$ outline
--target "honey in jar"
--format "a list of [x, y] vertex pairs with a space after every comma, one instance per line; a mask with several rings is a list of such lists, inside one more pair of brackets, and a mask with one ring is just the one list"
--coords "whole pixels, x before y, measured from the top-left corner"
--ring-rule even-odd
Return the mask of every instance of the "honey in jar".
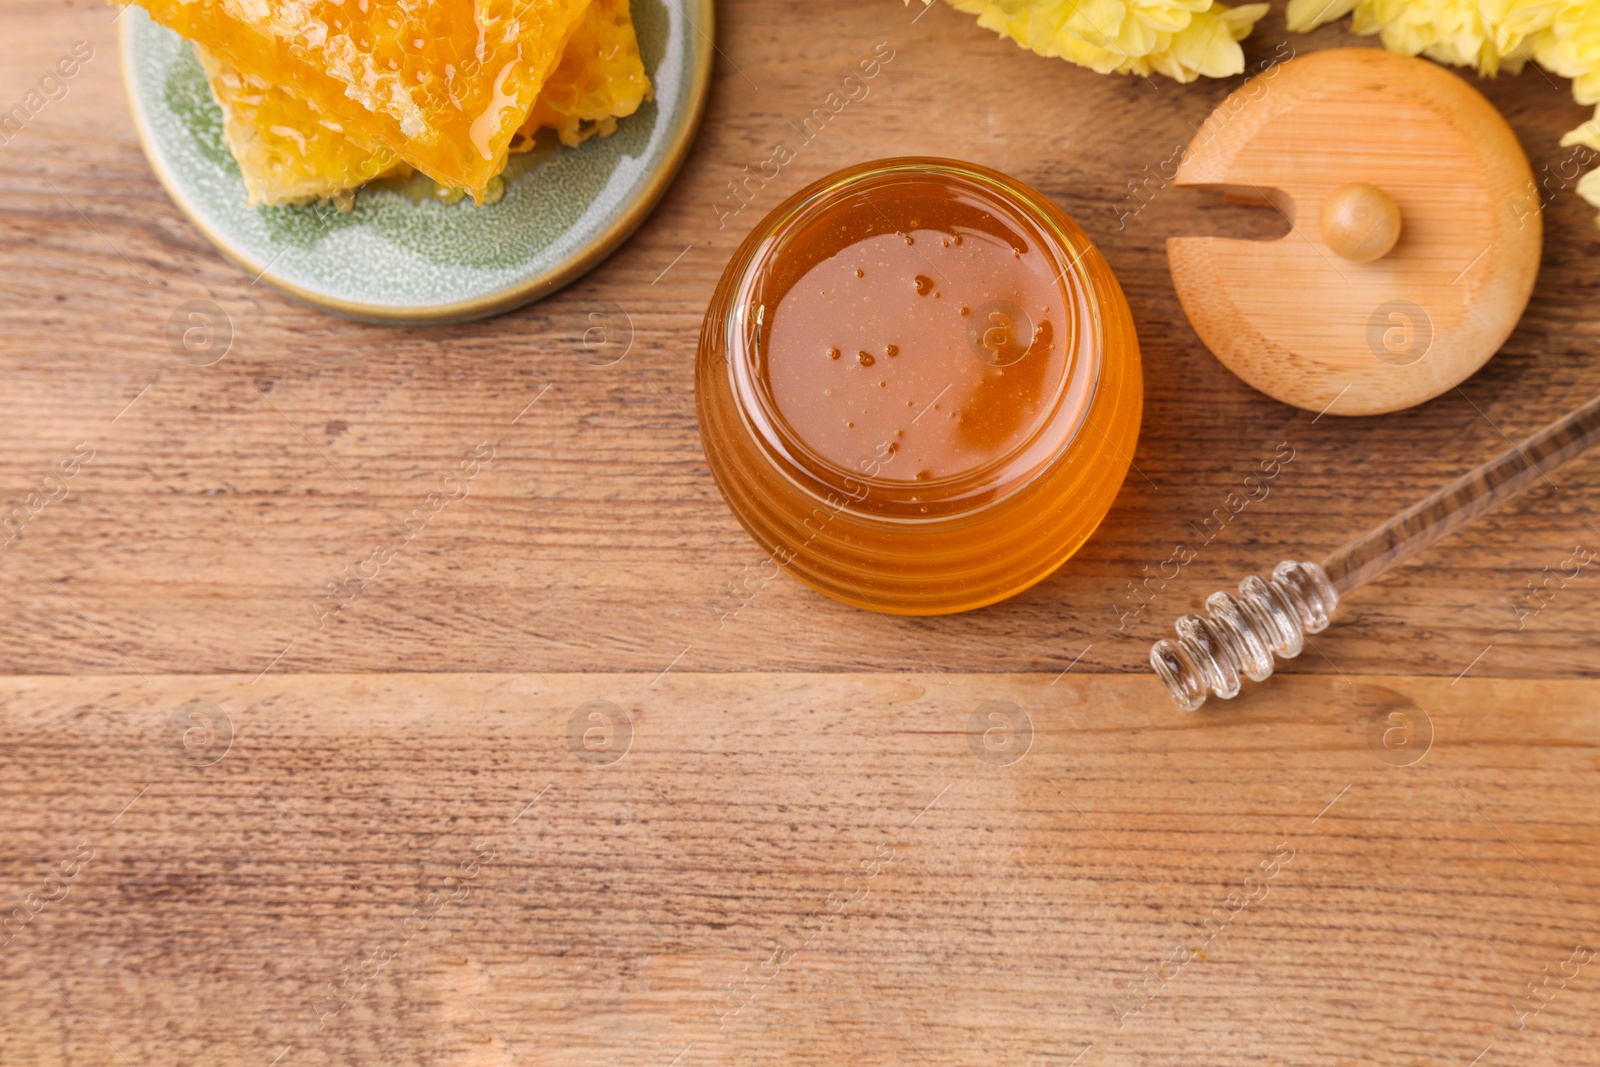
[[742, 244], [720, 280], [705, 321], [697, 364], [697, 400], [707, 463], [736, 516], [774, 562], [813, 587], [851, 604], [892, 614], [936, 614], [972, 609], [1008, 597], [1046, 577], [1079, 548], [1107, 513], [1132, 460], [1140, 422], [1142, 383], [1136, 338], [1125, 299], [1106, 262], [1077, 226], [1038, 192], [996, 171], [951, 160], [902, 158], [854, 166], [804, 189], [773, 211]]

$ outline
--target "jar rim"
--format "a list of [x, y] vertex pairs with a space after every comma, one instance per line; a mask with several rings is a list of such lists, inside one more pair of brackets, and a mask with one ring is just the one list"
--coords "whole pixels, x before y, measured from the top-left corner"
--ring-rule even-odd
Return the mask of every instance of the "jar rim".
[[[1100, 303], [1107, 297], [1083, 263], [1096, 247], [1056, 205], [1024, 182], [979, 164], [939, 157], [893, 157], [845, 167], [801, 189], [773, 209], [747, 237], [730, 265], [729, 304], [723, 314], [725, 364], [741, 427], [773, 470], [798, 492], [826, 507], [837, 506], [840, 491], [848, 498], [840, 509], [861, 520], [917, 526], [973, 517], [1027, 491], [1054, 470], [1079, 442], [1101, 389], [1105, 360], [1105, 327]], [[1061, 434], [1059, 444], [1024, 476], [990, 492], [973, 504], [926, 515], [906, 515], [856, 508], [875, 484], [870, 476], [849, 471], [816, 453], [796, 433], [782, 434], [786, 421], [761, 388], [750, 388], [752, 354], [760, 352], [765, 304], [752, 311], [752, 281], [794, 231], [866, 184], [901, 177], [940, 176], [959, 182], [1022, 216], [1047, 242], [1052, 259], [1066, 264], [1053, 282], [1061, 291], [1069, 310], [1079, 316], [1085, 337], [1074, 331], [1074, 352], [1052, 400], [1052, 415], [1041, 419], [1021, 440], [975, 467], [924, 485], [929, 488], [975, 482], [1022, 454], [1046, 434]], [[1063, 433], [1057, 423], [1066, 394], [1076, 387], [1082, 396]], [[861, 496], [831, 485], [816, 471], [820, 467], [860, 486]], [[1075, 381], [1080, 363], [1088, 381]], [[749, 408], [752, 399], [760, 409], [760, 419]]]

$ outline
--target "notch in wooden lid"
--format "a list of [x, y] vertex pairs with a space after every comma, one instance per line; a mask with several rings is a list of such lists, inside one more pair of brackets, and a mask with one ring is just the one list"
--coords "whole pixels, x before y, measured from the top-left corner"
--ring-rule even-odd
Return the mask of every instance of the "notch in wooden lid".
[[1504, 342], [1524, 310], [1538, 270], [1542, 238], [1540, 206], [1527, 157], [1507, 123], [1485, 98], [1460, 77], [1428, 61], [1365, 48], [1328, 50], [1290, 59], [1246, 83], [1206, 119], [1174, 178], [1177, 185], [1217, 189], [1231, 200], [1273, 205], [1291, 222], [1291, 233], [1272, 242], [1181, 236], [1168, 239], [1169, 265], [1183, 309], [1204, 343], [1227, 367], [1257, 389], [1299, 408], [1345, 415], [1377, 414], [1413, 406], [1446, 391], [1474, 373]]

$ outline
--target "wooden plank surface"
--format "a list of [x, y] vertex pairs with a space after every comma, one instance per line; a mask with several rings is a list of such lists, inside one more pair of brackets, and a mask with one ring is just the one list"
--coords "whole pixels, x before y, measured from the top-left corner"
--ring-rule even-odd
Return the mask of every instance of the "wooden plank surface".
[[[1023, 1064], [1079, 1064], [1469, 1064], [1590, 1063], [1600, 1033], [1600, 966], [1575, 948], [1598, 949], [1600, 710], [1582, 681], [1284, 678], [1204, 719], [1176, 716], [1148, 677], [1026, 675], [276, 675], [0, 681], [1, 903], [54, 899], [12, 929], [0, 955], [6, 1067], [402, 1063], [413, 1065], [818, 1063]], [[1521, 1003], [1527, 984], [1563, 970], [1573, 978]]]
[[[110, 12], [100, 4], [6, 1], [0, 100], [18, 98], [75, 39], [91, 41], [95, 58], [0, 154], [0, 331], [0, 502], [14, 508], [82, 441], [95, 457], [0, 555], [0, 669], [29, 672], [453, 670], [765, 670], [1058, 670], [1085, 649], [1083, 670], [1142, 671], [1148, 644], [1208, 593], [1290, 556], [1314, 559], [1598, 391], [1600, 233], [1570, 188], [1571, 154], [1556, 143], [1586, 113], [1537, 70], [1480, 85], [1507, 115], [1552, 191], [1543, 268], [1527, 317], [1504, 351], [1458, 392], [1391, 418], [1318, 420], [1251, 391], [1201, 347], [1180, 311], [1162, 251], [1169, 234], [1274, 230], [1272, 211], [1224, 206], [1197, 192], [1144, 185], [1240, 79], [1185, 85], [1095, 74], [1023, 53], [942, 4], [921, 15], [894, 2], [723, 3], [716, 85], [693, 157], [655, 217], [604, 266], [554, 299], [486, 323], [416, 331], [352, 324], [286, 302], [226, 265], [171, 207], [141, 156], [121, 97]], [[694, 417], [693, 358], [699, 320], [722, 264], [751, 224], [792, 190], [847, 163], [894, 153], [942, 153], [1012, 172], [1054, 196], [1100, 244], [1128, 293], [1144, 346], [1148, 396], [1137, 468], [1099, 534], [1058, 575], [1006, 604], [959, 617], [887, 623], [783, 581], [760, 584], [761, 555], [725, 508], [703, 465]], [[1589, 572], [1519, 633], [1513, 603], [1581, 543], [1600, 549], [1592, 511], [1600, 460], [1589, 459], [1351, 603], [1350, 622], [1292, 670], [1456, 675], [1492, 643], [1473, 671], [1502, 676], [1593, 676], [1600, 608]], [[317, 630], [320, 590], [388, 539], [464, 454], [493, 441], [495, 461], [332, 622]], [[759, 164], [880, 40], [896, 50], [863, 99], [842, 111], [722, 230], [731, 181]], [[1126, 587], [1163, 563], [1282, 441], [1295, 451], [1268, 498], [1240, 514], [1136, 616]], [[187, 299], [213, 299], [231, 319], [233, 350], [214, 367], [187, 366], [167, 348], [167, 318]], [[1341, 27], [1287, 36], [1277, 9], [1246, 46], [1252, 67], [1296, 50], [1352, 43]], [[584, 348], [591, 315], [611, 316], [615, 348]], [[1148, 206], [1130, 216], [1130, 180], [1147, 190]]]
[[[1169, 234], [1282, 232], [1273, 216], [1147, 181], [1240, 79], [1191, 85], [1100, 76], [1022, 53], [942, 4], [724, 2], [714, 92], [694, 155], [655, 217], [597, 272], [547, 302], [483, 324], [415, 331], [353, 325], [286, 302], [226, 265], [170, 206], [140, 154], [121, 96], [110, 11], [98, 3], [1, 0], [0, 103], [17, 100], [79, 39], [96, 55], [0, 154], [0, 500], [9, 513], [64, 462], [78, 471], [0, 556], [0, 1064], [97, 1065], [911, 1063], [940, 1064], [1465, 1064], [1590, 1062], [1599, 1032], [1596, 779], [1600, 609], [1589, 567], [1524, 619], [1526, 585], [1599, 541], [1593, 457], [1355, 598], [1311, 652], [1242, 700], [1179, 716], [1142, 666], [1148, 645], [1206, 594], [1290, 555], [1311, 560], [1597, 392], [1599, 241], [1557, 138], [1585, 117], [1563, 82], [1535, 72], [1478, 84], [1511, 121], [1550, 193], [1543, 266], [1527, 317], [1505, 350], [1456, 394], [1379, 420], [1316, 419], [1253, 393], [1204, 352], [1181, 314], [1164, 262]], [[960, 156], [1012, 172], [1054, 196], [1102, 247], [1128, 293], [1144, 346], [1148, 396], [1137, 469], [1100, 532], [1058, 575], [1010, 602], [960, 617], [893, 621], [757, 575], [760, 559], [709, 481], [694, 425], [693, 354], [701, 314], [723, 262], [756, 218], [805, 183], [859, 159], [902, 153]], [[495, 458], [352, 602], [319, 629], [319, 591], [382, 544], [481, 441]], [[1284, 441], [1295, 454], [1280, 476], [1137, 615], [1126, 593]], [[177, 360], [165, 340], [171, 311], [191, 298], [217, 302], [235, 333], [228, 357], [203, 369]], [[791, 129], [881, 40], [896, 50], [868, 93], [800, 147]], [[1339, 27], [1288, 37], [1278, 5], [1246, 47], [1248, 61], [1355, 42]], [[728, 223], [728, 185], [781, 141], [797, 156]], [[584, 345], [597, 320], [614, 340]]]

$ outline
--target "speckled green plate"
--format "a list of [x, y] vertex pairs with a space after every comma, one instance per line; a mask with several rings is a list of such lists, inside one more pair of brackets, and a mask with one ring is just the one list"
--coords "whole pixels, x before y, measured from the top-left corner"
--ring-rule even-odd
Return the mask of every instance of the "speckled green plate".
[[575, 150], [548, 143], [507, 166], [504, 196], [495, 204], [419, 202], [404, 189], [364, 188], [348, 214], [301, 206], [249, 208], [240, 172], [222, 140], [221, 114], [189, 43], [133, 7], [120, 19], [120, 44], [127, 95], [146, 156], [172, 199], [206, 237], [247, 274], [309, 304], [361, 320], [420, 324], [460, 321], [496, 314], [542, 297], [591, 270], [639, 225], [663, 193], [689, 149], [708, 92], [713, 32], [713, 0], [633, 0], [632, 11], [653, 95], [609, 137], [592, 139]]

